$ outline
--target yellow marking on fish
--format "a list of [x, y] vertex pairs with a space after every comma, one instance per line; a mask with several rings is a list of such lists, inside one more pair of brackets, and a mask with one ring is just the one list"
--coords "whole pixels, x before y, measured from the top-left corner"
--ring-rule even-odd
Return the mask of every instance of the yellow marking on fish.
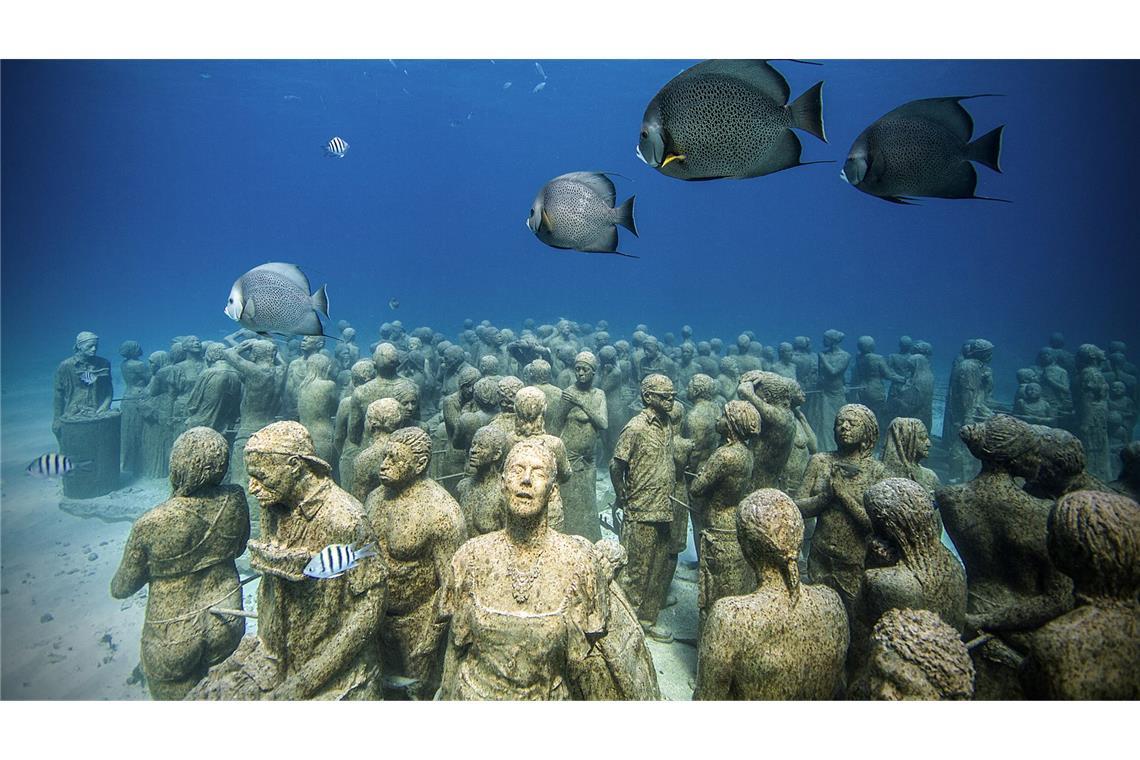
[[543, 223], [548, 231], [553, 231], [554, 226], [550, 217], [544, 208], [541, 212], [541, 218]]
[[686, 156], [683, 154], [668, 154], [660, 166], [663, 167], [667, 165], [674, 160], [681, 161], [685, 160]]

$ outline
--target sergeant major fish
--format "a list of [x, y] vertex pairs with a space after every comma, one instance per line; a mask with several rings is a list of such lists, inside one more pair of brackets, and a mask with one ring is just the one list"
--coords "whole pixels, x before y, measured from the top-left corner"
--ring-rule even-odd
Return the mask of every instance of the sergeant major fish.
[[894, 203], [907, 204], [910, 197], [927, 197], [1008, 201], [976, 195], [977, 173], [970, 161], [976, 161], [1000, 173], [1000, 153], [1004, 126], [1000, 126], [971, 142], [974, 121], [959, 101], [988, 95], [976, 95], [922, 99], [911, 101], [887, 113], [864, 130], [852, 145], [840, 176], [858, 190]]
[[334, 136], [329, 141], [325, 147], [325, 157], [331, 157], [344, 158], [350, 146], [348, 143], [338, 136]]
[[674, 77], [651, 99], [643, 117], [637, 156], [664, 175], [686, 180], [757, 177], [812, 162], [801, 162], [801, 143], [791, 129], [805, 130], [826, 143], [822, 114], [822, 80], [789, 104], [790, 89], [784, 77], [767, 62], [759, 60], [711, 60], [693, 66]]
[[338, 577], [347, 571], [356, 567], [361, 559], [378, 556], [376, 544], [369, 544], [358, 550], [354, 548], [356, 544], [331, 544], [313, 556], [304, 569], [303, 574], [309, 577], [320, 579], [330, 579]]
[[310, 297], [308, 279], [295, 264], [272, 262], [257, 267], [242, 275], [233, 285], [224, 311], [227, 316], [262, 335], [270, 333], [310, 335], [324, 335], [318, 312], [328, 317], [328, 300], [324, 284]]
[[552, 179], [541, 188], [533, 203], [526, 223], [529, 229], [543, 242], [555, 248], [570, 249], [586, 252], [612, 253], [633, 258], [640, 258], [617, 251], [618, 237], [616, 225], [624, 226], [637, 236], [634, 218], [634, 195], [615, 209], [616, 192], [613, 182], [602, 172], [571, 172]]
[[94, 463], [90, 461], [76, 463], [69, 457], [54, 452], [44, 454], [32, 461], [25, 469], [26, 473], [36, 478], [49, 478], [66, 475], [77, 469], [87, 469]]

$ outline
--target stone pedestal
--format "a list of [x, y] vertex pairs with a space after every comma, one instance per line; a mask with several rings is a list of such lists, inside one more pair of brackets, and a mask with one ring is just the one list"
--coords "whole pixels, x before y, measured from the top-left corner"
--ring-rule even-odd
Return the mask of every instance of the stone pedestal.
[[[62, 427], [60, 437], [61, 453], [69, 457], [78, 467], [63, 477], [63, 491], [66, 498], [81, 499], [101, 496], [119, 488], [121, 429], [121, 413], [117, 410], [111, 410], [98, 416], [66, 418], [61, 420]], [[90, 465], [78, 466], [82, 462], [90, 462]]]

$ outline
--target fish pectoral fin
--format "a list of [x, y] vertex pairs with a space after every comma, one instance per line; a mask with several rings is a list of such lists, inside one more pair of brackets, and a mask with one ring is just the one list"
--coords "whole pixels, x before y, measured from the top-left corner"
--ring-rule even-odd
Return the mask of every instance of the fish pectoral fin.
[[684, 161], [686, 157], [684, 154], [667, 154], [665, 158], [661, 164], [659, 168], [662, 168], [668, 164], [673, 161]]
[[541, 220], [540, 229], [544, 229], [547, 231], [553, 231], [554, 227], [553, 223], [549, 215], [545, 209], [541, 209]]

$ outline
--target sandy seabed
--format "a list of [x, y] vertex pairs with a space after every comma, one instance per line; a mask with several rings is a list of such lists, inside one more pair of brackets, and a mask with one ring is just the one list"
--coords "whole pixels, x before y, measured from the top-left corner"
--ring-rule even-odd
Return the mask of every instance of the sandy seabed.
[[[112, 599], [109, 589], [134, 517], [167, 499], [170, 485], [164, 480], [125, 482], [122, 489], [95, 500], [64, 500], [60, 481], [34, 478], [23, 471], [33, 458], [58, 449], [50, 429], [51, 385], [6, 387], [0, 398], [3, 416], [0, 431], [0, 700], [148, 700], [149, 692], [139, 677], [139, 643], [146, 605], [146, 588], [126, 600]], [[679, 603], [662, 611], [658, 622], [689, 643], [663, 644], [649, 641], [664, 699], [689, 700], [695, 683], [696, 669], [696, 571], [683, 562], [695, 559], [690, 541], [670, 590]], [[608, 505], [613, 499], [607, 478], [598, 478], [598, 506]], [[245, 607], [255, 609], [257, 581], [245, 586]], [[243, 578], [250, 573], [245, 555], [237, 561]], [[246, 634], [255, 633], [257, 621], [250, 619]]]

